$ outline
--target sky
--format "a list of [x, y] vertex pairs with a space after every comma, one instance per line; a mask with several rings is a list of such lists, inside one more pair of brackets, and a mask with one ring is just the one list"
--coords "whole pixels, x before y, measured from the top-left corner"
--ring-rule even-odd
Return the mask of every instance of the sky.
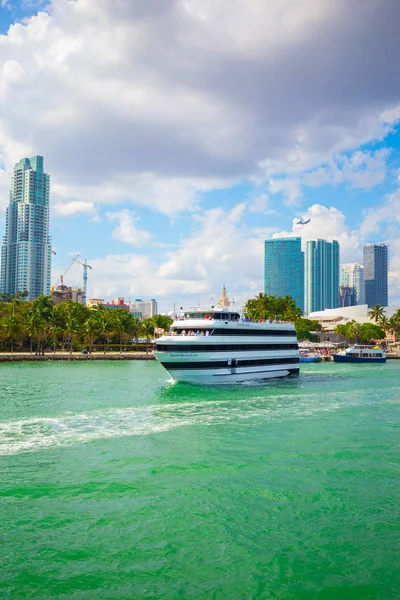
[[[93, 267], [89, 274], [88, 297], [158, 298], [160, 310], [168, 313], [175, 304], [189, 307], [216, 302], [224, 284], [236, 307], [263, 290], [263, 250], [265, 238], [294, 235], [340, 241], [341, 262], [362, 262], [362, 245], [370, 241], [390, 244], [389, 304], [400, 304], [400, 71], [399, 0], [143, 0], [0, 0], [0, 236], [3, 232], [12, 166], [23, 156], [42, 155], [51, 178], [51, 233], [54, 250], [52, 277], [54, 284], [77, 253]], [[75, 264], [64, 278], [68, 285], [80, 285], [83, 270]], [[296, 222], [301, 218], [312, 220], [303, 227]]]

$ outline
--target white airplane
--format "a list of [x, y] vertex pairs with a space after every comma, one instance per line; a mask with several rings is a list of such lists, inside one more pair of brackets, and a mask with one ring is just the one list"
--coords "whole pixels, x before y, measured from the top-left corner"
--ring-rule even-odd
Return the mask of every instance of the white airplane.
[[310, 219], [304, 221], [304, 219], [302, 218], [299, 220], [298, 220], [296, 224], [300, 225], [304, 225], [308, 224], [311, 220], [311, 218], [308, 218]]

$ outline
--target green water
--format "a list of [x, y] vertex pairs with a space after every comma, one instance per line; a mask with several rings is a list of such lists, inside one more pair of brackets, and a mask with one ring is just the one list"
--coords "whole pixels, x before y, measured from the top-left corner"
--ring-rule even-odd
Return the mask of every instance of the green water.
[[323, 364], [304, 366], [300, 378], [255, 386], [204, 388], [170, 384], [158, 363], [125, 362], [0, 365], [0, 527], [1, 599], [197, 599], [229, 600], [272, 599], [336, 600], [400, 598], [399, 551], [399, 441], [400, 361], [380, 366]]

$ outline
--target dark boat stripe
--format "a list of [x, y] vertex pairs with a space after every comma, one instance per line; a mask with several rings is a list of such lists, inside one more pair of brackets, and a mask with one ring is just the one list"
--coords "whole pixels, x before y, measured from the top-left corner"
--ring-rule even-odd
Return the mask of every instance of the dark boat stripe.
[[181, 353], [190, 352], [198, 353], [205, 352], [215, 352], [253, 350], [266, 350], [270, 351], [277, 350], [298, 350], [298, 344], [286, 343], [288, 344], [265, 344], [261, 343], [245, 344], [204, 344], [200, 342], [195, 344], [185, 343], [170, 344], [161, 342], [156, 342], [157, 351], [166, 352], [177, 352]]
[[[233, 376], [236, 375], [253, 374], [257, 374], [261, 375], [265, 373], [277, 373], [289, 371], [290, 374], [295, 375], [299, 374], [299, 369], [287, 368], [289, 369], [278, 369], [271, 371], [272, 370], [252, 371], [242, 371], [234, 373], [232, 374], [230, 373], [228, 374]], [[213, 376], [218, 377], [226, 376], [226, 374], [222, 373], [215, 373], [217, 374], [213, 374]]]
[[[228, 365], [228, 360], [220, 360], [222, 361], [192, 362], [167, 362], [159, 361], [165, 369], [169, 371], [174, 370], [192, 370], [201, 369], [205, 370], [214, 369], [231, 369], [231, 365]], [[299, 357], [291, 358], [253, 359], [236, 360], [237, 368], [245, 367], [271, 365], [294, 364], [299, 364]]]
[[211, 331], [213, 336], [245, 336], [249, 337], [253, 336], [272, 337], [296, 337], [296, 333], [294, 329], [290, 330], [277, 329], [263, 330], [247, 328], [229, 328], [214, 328], [210, 326], [194, 327], [176, 327], [172, 328], [172, 331], [180, 332], [184, 330], [189, 331], [197, 330], [202, 331]]

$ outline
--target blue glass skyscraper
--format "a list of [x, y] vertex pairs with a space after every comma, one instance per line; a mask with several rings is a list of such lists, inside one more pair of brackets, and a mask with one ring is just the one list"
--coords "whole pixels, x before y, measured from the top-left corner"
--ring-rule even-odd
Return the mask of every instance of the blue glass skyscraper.
[[264, 281], [264, 290], [266, 295], [279, 296], [283, 297], [289, 294], [295, 301], [297, 306], [303, 311], [304, 309], [304, 255], [301, 249], [301, 237], [290, 237], [288, 238], [278, 238], [265, 241], [265, 258]]
[[315, 311], [320, 311], [329, 308], [337, 308], [339, 305], [339, 278], [340, 274], [339, 243], [336, 241], [328, 242], [321, 239], [306, 241], [305, 252], [305, 313], [308, 314]]
[[387, 244], [381, 243], [369, 243], [364, 245], [363, 250], [365, 288], [365, 300], [369, 307], [374, 306], [378, 304], [382, 306], [388, 306], [388, 248]]
[[51, 265], [51, 246], [49, 234], [49, 196], [50, 180], [49, 175], [43, 171], [43, 157], [36, 156], [29, 159], [24, 157], [15, 165], [10, 187], [10, 196], [9, 205], [6, 212], [6, 229], [1, 251], [0, 293], [13, 295], [19, 292], [28, 292], [28, 298], [33, 299], [41, 294], [50, 295]]

